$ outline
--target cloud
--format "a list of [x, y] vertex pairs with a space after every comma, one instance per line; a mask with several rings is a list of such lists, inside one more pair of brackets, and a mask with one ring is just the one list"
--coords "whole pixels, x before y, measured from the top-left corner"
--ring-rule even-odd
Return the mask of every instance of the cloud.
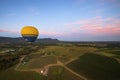
[[4, 29], [0, 29], [0, 34], [1, 32], [4, 33], [12, 33], [16, 34], [17, 33], [18, 35], [19, 31], [15, 30], [10, 30]]
[[[13, 30], [1, 29], [0, 28], [0, 32], [11, 33], [21, 33], [19, 31]], [[53, 32], [43, 31], [39, 31], [41, 35], [42, 34], [47, 35], [47, 34], [52, 35], [56, 33]]]
[[[38, 36], [41, 37], [48, 37], [57, 38], [62, 40], [66, 40], [64, 39], [69, 40], [101, 40], [99, 39], [103, 40], [101, 39], [106, 40], [110, 39], [113, 40], [120, 40], [120, 19], [117, 17], [108, 17], [104, 18], [101, 16], [95, 16], [95, 17], [84, 19], [76, 21], [69, 23], [64, 24], [63, 27], [61, 24], [60, 28], [63, 28], [63, 30], [59, 30], [61, 31], [55, 29], [51, 31], [49, 29], [45, 30], [39, 30], [40, 35]], [[6, 29], [0, 29], [0, 33], [4, 35], [5, 34], [9, 34], [10, 32], [13, 36], [14, 33], [15, 35], [18, 34], [20, 35], [20, 31], [19, 33], [20, 29], [19, 31]]]
[[[62, 36], [64, 34], [62, 33], [50, 31], [45, 31], [41, 30], [43, 31], [39, 30], [40, 36], [42, 35], [55, 37], [56, 36]], [[0, 28], [0, 33], [11, 34], [20, 34], [20, 31], [14, 30], [1, 29]]]
[[102, 5], [107, 5], [107, 4], [112, 6], [115, 7], [119, 7], [120, 5], [120, 1], [118, 0], [99, 0], [98, 3], [99, 5], [104, 6]]
[[75, 34], [76, 32], [80, 34], [83, 33], [94, 35], [119, 35], [120, 33], [120, 19], [116, 18], [111, 18], [113, 17], [109, 18], [111, 17], [105, 18], [104, 18], [100, 16], [96, 16], [96, 17], [91, 18], [77, 21], [70, 23], [65, 24], [65, 26], [72, 28], [72, 29], [74, 32]]
[[61, 32], [50, 31], [46, 31], [42, 30], [38, 32], [41, 34], [39, 35], [45, 35], [54, 37], [63, 36], [65, 34]]
[[79, 20], [77, 21], [64, 24], [66, 26], [70, 26], [68, 27], [75, 25], [73, 26], [78, 25], [82, 24], [80, 25], [85, 24], [96, 22], [98, 22], [95, 20], [100, 20], [101, 16], [96, 16], [96, 17], [84, 19], [83, 20]]

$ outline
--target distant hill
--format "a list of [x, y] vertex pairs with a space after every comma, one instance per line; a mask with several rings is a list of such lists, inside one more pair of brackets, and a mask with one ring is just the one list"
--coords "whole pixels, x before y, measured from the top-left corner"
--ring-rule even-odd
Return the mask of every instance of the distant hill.
[[0, 37], [0, 43], [18, 43], [23, 42], [23, 39], [21, 38], [17, 38], [5, 37]]
[[36, 42], [41, 43], [56, 43], [61, 42], [57, 39], [47, 38], [40, 38], [42, 39], [37, 39]]
[[[94, 44], [92, 43], [97, 44], [102, 44], [100, 43], [105, 44], [103, 43], [107, 44], [105, 43], [110, 44], [120, 44], [120, 41], [61, 41], [57, 39], [47, 38], [39, 38], [34, 42], [37, 43], [44, 43], [42, 44], [47, 43], [48, 44], [61, 43], [68, 43], [79, 44], [77, 43], [82, 44]], [[0, 35], [0, 43], [26, 43], [26, 41], [21, 37], [16, 38], [6, 37], [1, 37]]]
[[[21, 37], [15, 38], [7, 37], [0, 37], [0, 43], [24, 43], [26, 41]], [[40, 38], [35, 41], [37, 43], [54, 43], [61, 42], [57, 39], [47, 38]]]

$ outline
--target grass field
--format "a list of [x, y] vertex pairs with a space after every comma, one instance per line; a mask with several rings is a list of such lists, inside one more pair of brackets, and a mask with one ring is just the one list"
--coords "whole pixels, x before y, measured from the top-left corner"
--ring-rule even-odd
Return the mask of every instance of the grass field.
[[8, 69], [4, 71], [1, 71], [0, 74], [0, 80], [82, 80], [82, 79], [78, 77], [66, 70], [62, 67], [58, 66], [54, 67], [52, 67], [50, 68], [48, 76], [43, 76], [38, 73], [30, 71], [25, 72], [23, 71], [16, 71], [15, 72], [14, 67]]
[[14, 70], [14, 67], [8, 69], [7, 70], [1, 71], [0, 72], [0, 80], [46, 80], [44, 79], [45, 77], [35, 72], [30, 72], [32, 71], [27, 72], [17, 71]]
[[105, 56], [96, 54], [88, 53], [90, 54], [85, 54], [79, 57], [79, 59], [74, 61], [67, 65], [67, 66], [75, 71], [80, 74], [86, 77], [90, 80], [120, 80], [120, 64], [115, 59]]
[[[27, 63], [23, 64], [22, 62], [18, 68], [19, 71], [16, 71], [13, 69], [14, 67], [11, 68], [0, 72], [0, 80], [83, 80], [79, 78], [79, 77], [68, 71], [62, 67], [58, 66], [50, 67], [49, 72], [47, 77], [43, 76], [38, 73], [30, 71], [28, 70], [31, 69], [39, 69], [49, 64], [55, 64], [57, 63], [57, 59], [63, 63], [68, 62], [67, 66], [71, 69], [83, 76], [87, 78], [89, 79], [87, 80], [120, 80], [120, 48], [111, 48], [113, 49], [108, 48], [104, 48], [86, 47], [75, 46], [73, 45], [68, 46], [64, 46], [58, 45], [60, 46], [47, 46], [44, 48], [37, 49], [31, 53], [27, 55], [27, 57], [22, 61]], [[23, 48], [18, 49], [22, 51]], [[71, 62], [71, 59], [72, 60], [74, 61]], [[26, 70], [28, 71], [23, 71]], [[21, 68], [21, 72], [20, 70]], [[70, 64], [69, 62], [70, 61]]]
[[111, 50], [109, 49], [104, 52], [106, 52], [114, 55], [115, 58], [115, 56], [120, 59], [120, 49], [113, 49]]
[[19, 67], [19, 69], [28, 69], [41, 68], [49, 64], [53, 64], [57, 63], [57, 58], [54, 56], [50, 56], [40, 57], [42, 56], [38, 54], [29, 55], [31, 56], [31, 59], [27, 62], [25, 62], [27, 63], [23, 65], [22, 63]]
[[52, 67], [50, 68], [48, 76], [49, 80], [84, 80], [82, 79], [68, 71], [62, 67], [60, 66], [54, 66], [56, 67]]
[[111, 48], [113, 49], [109, 48], [100, 48], [97, 53], [98, 54], [107, 56], [115, 59], [119, 61], [120, 63], [120, 48]]
[[47, 46], [46, 48], [42, 49], [39, 50], [31, 54], [36, 54], [47, 55], [51, 55], [58, 56], [61, 61], [64, 62], [69, 61], [69, 60], [77, 57], [85, 53], [89, 52], [93, 52], [98, 49], [91, 47], [83, 47], [71, 46], [67, 47], [69, 46]]

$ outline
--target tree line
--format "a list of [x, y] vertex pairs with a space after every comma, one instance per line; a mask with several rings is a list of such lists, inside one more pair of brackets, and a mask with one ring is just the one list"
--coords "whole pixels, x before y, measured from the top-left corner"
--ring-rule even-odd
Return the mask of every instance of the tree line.
[[0, 70], [3, 70], [8, 68], [18, 63], [19, 61], [19, 56], [17, 55], [6, 54], [8, 55], [4, 55], [0, 56]]
[[[0, 55], [0, 70], [4, 70], [8, 68], [13, 66], [19, 62], [21, 55], [29, 55], [31, 53], [36, 51], [41, 48], [44, 48], [44, 46], [37, 46], [33, 45], [35, 46], [31, 45], [27, 46], [19, 45], [22, 46], [18, 48], [20, 49], [15, 50], [14, 54], [11, 54], [11, 52], [3, 54], [4, 55]], [[18, 47], [16, 45], [12, 45], [14, 47], [11, 47], [11, 44], [9, 47], [11, 48]], [[8, 47], [9, 46], [4, 45], [4, 47]], [[21, 49], [20, 51], [18, 50]]]

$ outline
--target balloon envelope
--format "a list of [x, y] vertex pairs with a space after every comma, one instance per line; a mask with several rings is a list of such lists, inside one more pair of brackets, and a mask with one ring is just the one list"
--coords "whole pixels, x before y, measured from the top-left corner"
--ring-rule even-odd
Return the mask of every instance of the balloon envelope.
[[21, 31], [21, 34], [26, 41], [30, 42], [34, 42], [37, 38], [39, 34], [38, 30], [34, 27], [32, 26], [24, 26]]

